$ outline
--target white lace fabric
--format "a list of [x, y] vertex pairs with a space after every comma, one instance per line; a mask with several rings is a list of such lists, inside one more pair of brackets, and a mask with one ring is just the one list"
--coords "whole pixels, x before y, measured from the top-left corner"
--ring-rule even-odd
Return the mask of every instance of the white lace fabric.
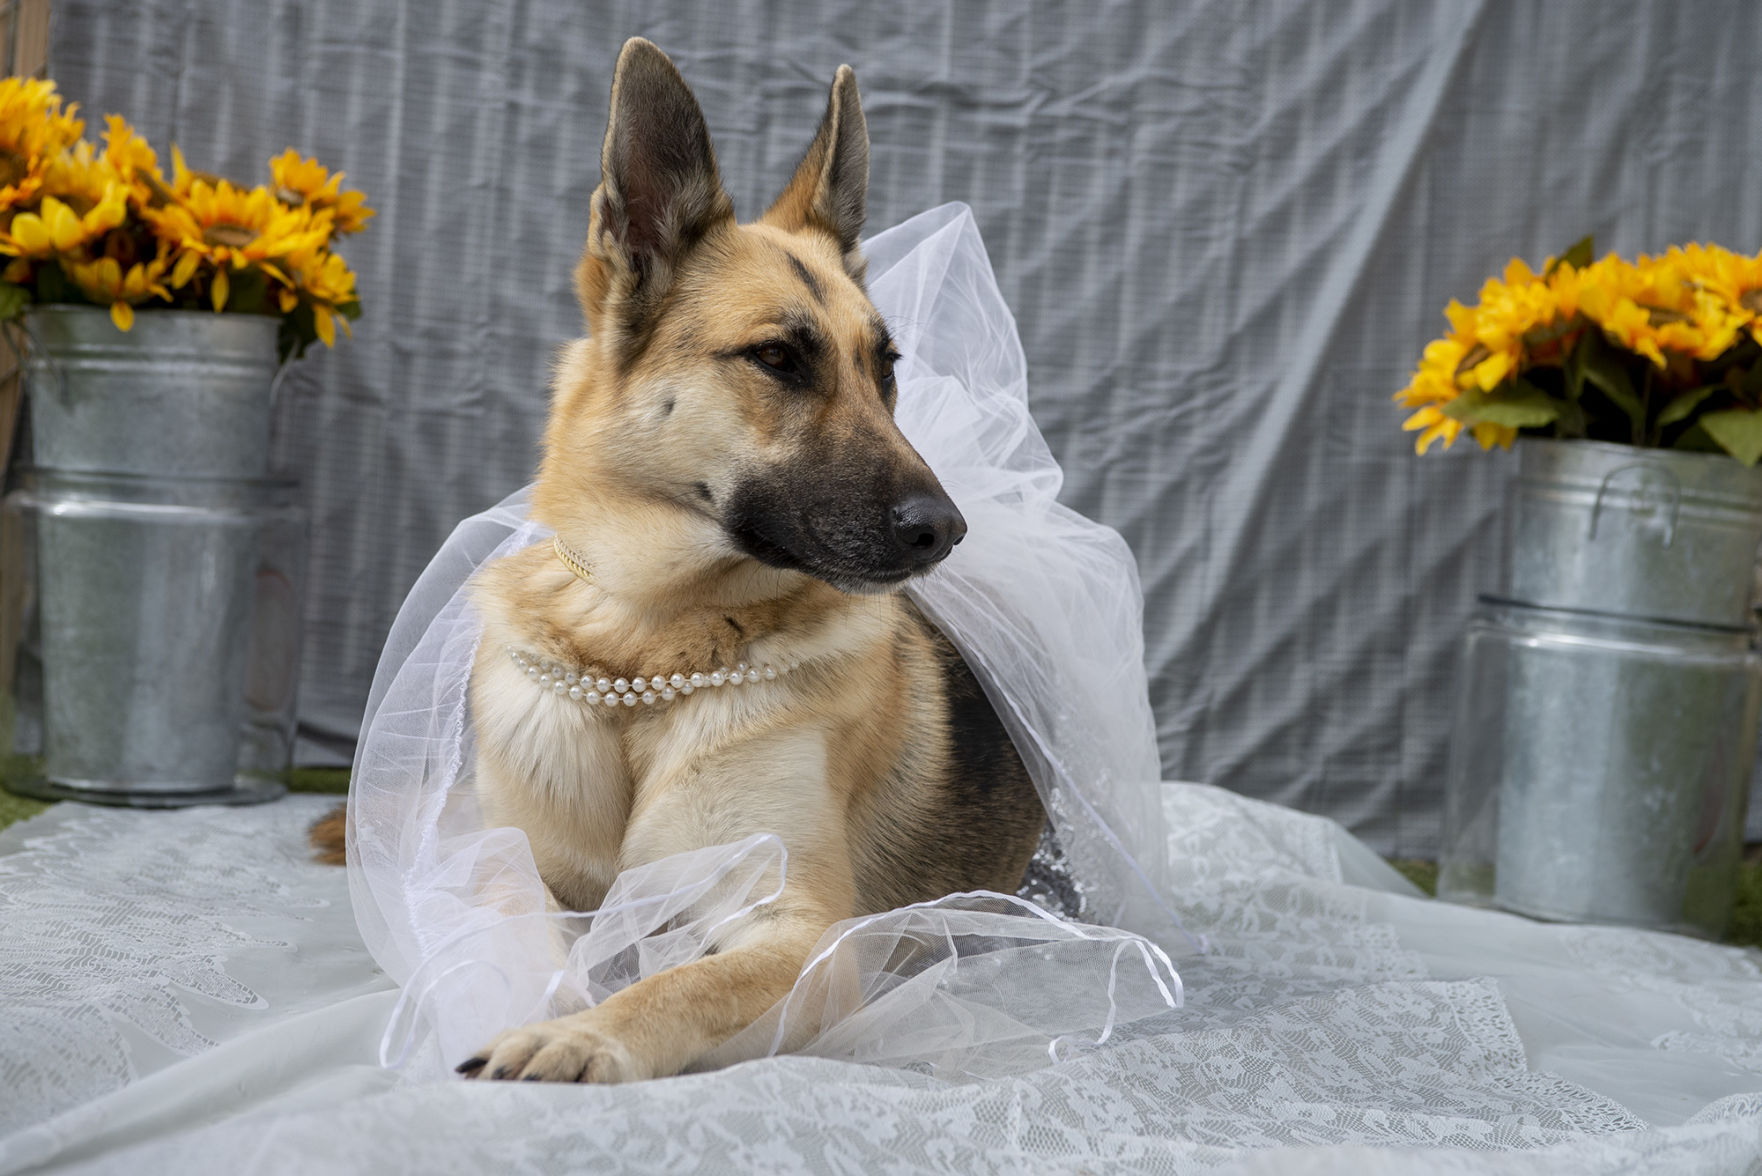
[[[1012, 1076], [961, 1082], [895, 1067], [811, 1057], [770, 1057], [711, 1072], [615, 1088], [401, 1079], [372, 1063], [394, 996], [348, 925], [339, 871], [305, 861], [302, 830], [326, 802], [297, 797], [266, 808], [137, 813], [66, 806], [0, 834], [0, 1007], [6, 1007], [0, 1171], [365, 1172], [483, 1170], [1023, 1172], [1504, 1173], [1745, 1172], [1762, 1156], [1762, 1074], [1739, 1063], [1761, 1050], [1759, 954], [1644, 932], [1551, 926], [1424, 900], [1331, 823], [1192, 784], [1164, 786], [1178, 914], [1209, 941], [1208, 955], [1183, 957], [1184, 1007], [1119, 1028], [1110, 1042]], [[1560, 994], [1541, 1009], [1513, 1015], [1506, 989]], [[1537, 1054], [1594, 1060], [1572, 1076], [1534, 1064]], [[1692, 1097], [1673, 1111], [1641, 1117], [1632, 1106], [1679, 1098], [1688, 1077]]]

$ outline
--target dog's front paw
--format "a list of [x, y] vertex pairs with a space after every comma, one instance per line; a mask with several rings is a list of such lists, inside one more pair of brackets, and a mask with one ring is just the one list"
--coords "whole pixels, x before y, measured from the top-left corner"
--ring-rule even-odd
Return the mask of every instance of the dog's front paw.
[[579, 1022], [579, 1015], [506, 1031], [455, 1069], [470, 1079], [581, 1082], [608, 1084], [639, 1080], [653, 1076], [624, 1045], [608, 1034]]

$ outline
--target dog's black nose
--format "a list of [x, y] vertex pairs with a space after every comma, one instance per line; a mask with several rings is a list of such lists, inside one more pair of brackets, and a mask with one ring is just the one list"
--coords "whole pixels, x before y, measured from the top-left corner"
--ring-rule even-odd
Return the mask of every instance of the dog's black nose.
[[952, 502], [943, 494], [920, 492], [911, 495], [893, 507], [892, 519], [895, 544], [913, 567], [926, 567], [942, 560], [965, 535], [967, 527], [964, 519]]

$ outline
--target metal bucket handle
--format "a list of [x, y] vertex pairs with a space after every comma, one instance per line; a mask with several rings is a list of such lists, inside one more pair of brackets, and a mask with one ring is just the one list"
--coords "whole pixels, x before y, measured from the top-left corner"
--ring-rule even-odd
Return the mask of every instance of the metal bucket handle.
[[[52, 351], [43, 345], [40, 339], [35, 335], [26, 319], [21, 316], [5, 326], [16, 327], [28, 340], [30, 354], [41, 357], [53, 380], [56, 394], [65, 402], [68, 398], [67, 372], [55, 359]], [[27, 366], [26, 355], [21, 351], [10, 330], [0, 325], [0, 335], [4, 336], [7, 348], [12, 354], [21, 382], [24, 378]]]
[[276, 412], [279, 405], [284, 380], [292, 369], [295, 355], [291, 352], [280, 359], [269, 389], [269, 414], [272, 430], [276, 419]]
[[1661, 463], [1653, 461], [1636, 461], [1622, 465], [1611, 471], [1601, 480], [1594, 501], [1587, 538], [1592, 540], [1596, 538], [1604, 496], [1618, 476], [1631, 471], [1656, 471], [1668, 479], [1670, 489], [1669, 514], [1664, 526], [1663, 545], [1666, 549], [1671, 546], [1679, 514], [1682, 493], [1680, 481], [1674, 472]]

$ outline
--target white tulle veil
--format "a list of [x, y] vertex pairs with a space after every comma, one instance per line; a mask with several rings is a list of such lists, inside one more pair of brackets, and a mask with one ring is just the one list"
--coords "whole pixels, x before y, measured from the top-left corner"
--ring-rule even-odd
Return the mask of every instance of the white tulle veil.
[[[900, 345], [898, 422], [968, 519], [968, 538], [940, 568], [909, 591], [966, 656], [1028, 766], [1056, 830], [1037, 857], [1024, 897], [967, 894], [834, 925], [820, 942], [790, 997], [704, 1062], [716, 1065], [775, 1052], [787, 1038], [798, 1051], [916, 1069], [958, 1080], [1016, 1072], [1110, 1038], [1116, 1026], [1179, 1004], [1180, 984], [1167, 952], [1189, 946], [1163, 903], [1167, 834], [1158, 796], [1159, 765], [1142, 656], [1142, 596], [1133, 559], [1120, 536], [1057, 503], [1062, 474], [1029, 415], [1024, 354], [968, 208], [952, 203], [917, 216], [867, 242], [870, 290]], [[483, 825], [472, 789], [473, 750], [465, 687], [481, 627], [462, 589], [483, 562], [549, 537], [527, 514], [525, 490], [459, 525], [416, 584], [393, 625], [373, 684], [351, 786], [349, 879], [358, 922], [377, 961], [405, 990], [382, 1047], [382, 1061], [418, 1077], [437, 1076], [503, 1029], [587, 1006], [634, 980], [701, 955], [717, 927], [770, 897], [785, 850], [772, 835], [684, 854], [621, 875], [597, 913], [551, 913], [523, 833]]]

